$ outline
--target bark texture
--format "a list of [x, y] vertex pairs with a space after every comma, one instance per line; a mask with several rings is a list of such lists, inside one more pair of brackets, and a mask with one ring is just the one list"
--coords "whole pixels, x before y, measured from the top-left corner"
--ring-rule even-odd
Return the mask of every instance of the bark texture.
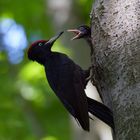
[[95, 79], [96, 81], [97, 87], [100, 93], [105, 104], [110, 107], [113, 111], [115, 124], [116, 138], [113, 139], [120, 140], [140, 140], [140, 0], [96, 0], [92, 9], [91, 14], [92, 42], [94, 50], [92, 57], [92, 62], [96, 67], [95, 71], [96, 73]]

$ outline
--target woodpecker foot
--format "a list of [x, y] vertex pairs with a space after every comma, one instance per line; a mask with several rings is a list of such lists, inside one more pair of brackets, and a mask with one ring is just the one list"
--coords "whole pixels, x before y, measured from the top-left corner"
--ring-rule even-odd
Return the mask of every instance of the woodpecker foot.
[[84, 71], [86, 72], [85, 75], [85, 81], [87, 84], [89, 80], [91, 80], [92, 73], [91, 68], [92, 70], [92, 66], [91, 66], [87, 69], [89, 70]]
[[87, 77], [86, 77], [85, 81], [87, 82], [92, 79], [92, 75], [90, 70], [90, 75]]
[[86, 76], [86, 79], [87, 83], [90, 79], [92, 83], [94, 86], [96, 86], [96, 82], [97, 83], [95, 79], [96, 79], [95, 76], [96, 74], [95, 69], [96, 71], [95, 67], [97, 66], [93, 65], [91, 66], [90, 66], [88, 70], [89, 70], [89, 74], [87, 78]]

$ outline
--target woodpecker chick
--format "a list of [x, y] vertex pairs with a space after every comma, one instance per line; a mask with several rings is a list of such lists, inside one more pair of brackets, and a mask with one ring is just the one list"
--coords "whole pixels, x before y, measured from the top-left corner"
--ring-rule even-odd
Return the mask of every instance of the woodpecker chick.
[[91, 56], [93, 54], [93, 50], [91, 38], [91, 28], [89, 26], [85, 25], [82, 25], [74, 29], [69, 29], [66, 31], [74, 33], [76, 35], [70, 40], [83, 39], [81, 38], [85, 39], [90, 47], [91, 51]]

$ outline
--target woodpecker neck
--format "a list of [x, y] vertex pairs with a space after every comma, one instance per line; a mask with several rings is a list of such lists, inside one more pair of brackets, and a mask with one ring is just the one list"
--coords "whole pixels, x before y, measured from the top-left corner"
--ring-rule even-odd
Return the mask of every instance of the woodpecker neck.
[[48, 51], [44, 50], [40, 50], [42, 51], [38, 51], [34, 59], [34, 61], [36, 61], [42, 65], [44, 65], [49, 58], [52, 54], [51, 50]]

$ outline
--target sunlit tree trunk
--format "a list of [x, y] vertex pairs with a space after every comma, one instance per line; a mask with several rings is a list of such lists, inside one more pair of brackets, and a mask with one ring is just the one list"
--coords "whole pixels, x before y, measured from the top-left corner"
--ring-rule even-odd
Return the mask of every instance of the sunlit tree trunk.
[[91, 12], [91, 16], [92, 24], [91, 22], [92, 32], [92, 42], [94, 50], [93, 58], [94, 62], [93, 62], [96, 68], [96, 74], [95, 78], [98, 89], [100, 93], [105, 104], [113, 110], [115, 125], [116, 139], [114, 135], [114, 139], [119, 140], [140, 140], [140, 1], [138, 0], [96, 0], [94, 4], [93, 8]]

